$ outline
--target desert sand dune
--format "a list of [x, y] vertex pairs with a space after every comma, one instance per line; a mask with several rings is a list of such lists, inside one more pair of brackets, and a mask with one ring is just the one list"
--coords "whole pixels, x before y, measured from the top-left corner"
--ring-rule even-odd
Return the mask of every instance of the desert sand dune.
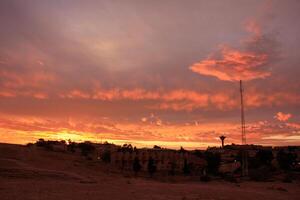
[[74, 155], [66, 153], [52, 152], [37, 148], [31, 148], [15, 145], [0, 144], [0, 200], [16, 200], [20, 199], [31, 200], [48, 199], [46, 200], [69, 199], [81, 200], [84, 199], [129, 199], [176, 199], [180, 200], [187, 199], [217, 199], [221, 200], [232, 199], [260, 199], [264, 200], [271, 199], [299, 199], [300, 191], [300, 187], [299, 183], [291, 183], [271, 182], [267, 183], [245, 182], [237, 184], [221, 181], [213, 181], [208, 183], [196, 182], [162, 182], [155, 180], [143, 178], [133, 178], [120, 174], [109, 172], [107, 166], [95, 161], [89, 161], [78, 155]]

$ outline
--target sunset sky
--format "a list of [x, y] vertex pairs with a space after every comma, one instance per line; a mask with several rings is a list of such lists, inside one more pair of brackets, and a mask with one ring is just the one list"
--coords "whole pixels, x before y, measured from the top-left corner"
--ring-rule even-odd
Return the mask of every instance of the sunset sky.
[[194, 0], [181, 1], [171, 0], [156, 1], [132, 0], [83, 1], [79, 0], [0, 0], [0, 142], [25, 144], [41, 138], [50, 139], [69, 139], [77, 141], [109, 141], [117, 144], [130, 143], [139, 147], [158, 145], [173, 148], [205, 148], [209, 146], [220, 146], [219, 136], [223, 134], [227, 136], [225, 143], [241, 143], [240, 116], [239, 79], [244, 80], [247, 143], [267, 145], [300, 145], [300, 25], [299, 21], [300, 1], [296, 0]]

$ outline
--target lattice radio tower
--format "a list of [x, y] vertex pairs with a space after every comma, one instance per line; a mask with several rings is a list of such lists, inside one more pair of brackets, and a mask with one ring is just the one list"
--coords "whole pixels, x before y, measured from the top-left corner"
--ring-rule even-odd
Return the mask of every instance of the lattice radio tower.
[[246, 137], [245, 122], [244, 106], [243, 94], [244, 90], [243, 87], [242, 80], [240, 80], [240, 89], [241, 105], [241, 123], [242, 139], [242, 144], [245, 145], [246, 145]]
[[242, 176], [248, 176], [248, 156], [246, 144], [247, 144], [246, 139], [246, 134], [245, 121], [244, 104], [243, 94], [244, 90], [242, 82], [242, 80], [240, 80], [240, 88], [241, 106], [241, 123], [242, 141]]

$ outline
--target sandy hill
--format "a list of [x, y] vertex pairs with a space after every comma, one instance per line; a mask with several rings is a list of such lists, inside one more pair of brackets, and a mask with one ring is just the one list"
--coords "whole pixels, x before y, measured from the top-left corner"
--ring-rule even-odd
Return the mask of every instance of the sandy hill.
[[248, 182], [237, 184], [230, 183], [222, 181], [213, 181], [208, 183], [196, 182], [163, 182], [142, 178], [134, 178], [110, 172], [109, 167], [96, 161], [91, 161], [87, 160], [83, 157], [69, 153], [53, 152], [41, 148], [7, 144], [0, 144], [0, 199], [3, 200], [31, 199], [29, 200], [40, 199], [73, 199], [77, 200], [90, 199], [156, 199], [176, 199], [181, 200], [186, 199], [218, 199], [222, 200], [231, 199], [261, 199], [265, 200], [270, 199], [299, 199], [300, 193], [300, 187], [299, 183], [286, 183], [274, 182], [266, 183]]

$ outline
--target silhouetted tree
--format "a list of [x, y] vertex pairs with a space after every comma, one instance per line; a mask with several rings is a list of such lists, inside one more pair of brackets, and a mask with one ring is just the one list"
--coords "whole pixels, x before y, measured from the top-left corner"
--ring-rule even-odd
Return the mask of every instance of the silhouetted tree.
[[38, 139], [38, 141], [36, 143], [36, 145], [42, 147], [43, 145], [44, 147], [46, 143], [44, 139], [42, 138]]
[[76, 144], [77, 143], [73, 142], [69, 139], [68, 141], [67, 150], [73, 153], [75, 152]]
[[53, 150], [53, 144], [59, 144], [59, 142], [57, 141], [46, 141], [43, 139], [39, 139], [36, 143], [36, 144], [38, 147], [42, 147], [46, 149], [47, 150]]
[[148, 172], [150, 175], [151, 178], [153, 175], [156, 171], [156, 167], [154, 159], [150, 156], [149, 160], [148, 161]]
[[155, 146], [154, 144], [153, 149], [162, 149], [160, 146], [156, 145]]
[[28, 143], [27, 142], [26, 147], [30, 147], [34, 145], [33, 143]]
[[131, 144], [123, 144], [122, 148], [121, 146], [121, 151], [123, 152], [127, 152], [132, 153], [134, 150]]
[[133, 169], [136, 176], [141, 169], [141, 165], [139, 161], [139, 158], [137, 157], [135, 157], [133, 164]]
[[208, 172], [213, 174], [217, 174], [219, 166], [220, 166], [221, 158], [219, 153], [215, 153], [207, 151], [205, 153], [205, 158], [207, 162], [207, 170]]
[[277, 158], [276, 156], [279, 165], [281, 169], [285, 170], [289, 170], [290, 169], [296, 164], [297, 154], [290, 152], [285, 152], [284, 150], [280, 150], [277, 154]]
[[95, 148], [90, 142], [86, 141], [87, 142], [80, 143], [79, 142], [78, 147], [81, 151], [81, 153], [83, 156], [87, 156], [91, 153], [94, 152]]
[[186, 151], [181, 145], [179, 152], [181, 153], [185, 153]]

